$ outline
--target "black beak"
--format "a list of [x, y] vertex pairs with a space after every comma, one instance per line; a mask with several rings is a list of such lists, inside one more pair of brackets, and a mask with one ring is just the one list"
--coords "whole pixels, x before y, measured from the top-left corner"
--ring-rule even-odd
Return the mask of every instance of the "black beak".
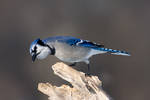
[[37, 56], [38, 55], [34, 53], [32, 57], [32, 61], [34, 62]]

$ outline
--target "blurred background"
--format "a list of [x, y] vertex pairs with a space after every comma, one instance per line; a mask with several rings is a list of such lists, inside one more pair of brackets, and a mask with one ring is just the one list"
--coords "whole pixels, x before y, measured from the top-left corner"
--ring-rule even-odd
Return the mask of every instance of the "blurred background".
[[[150, 38], [150, 2], [147, 0], [0, 0], [0, 63], [0, 100], [47, 100], [47, 96], [41, 93], [37, 90], [37, 86], [39, 82], [49, 82], [55, 85], [59, 86], [64, 83], [68, 84], [63, 80], [53, 74], [51, 67], [54, 64], [59, 61], [56, 57], [50, 56], [44, 60], [38, 60], [32, 63], [30, 54], [29, 53], [29, 47], [32, 41], [38, 38], [44, 39], [51, 36], [62, 35], [72, 36], [96, 42], [105, 44], [105, 47], [123, 50], [130, 52], [132, 56], [130, 57], [109, 55], [105, 54], [101, 55], [97, 55], [90, 59], [91, 63], [91, 71], [93, 75], [97, 75], [103, 82], [103, 89], [115, 100], [149, 100], [150, 68], [150, 61], [148, 61], [150, 54]], [[79, 63], [74, 68], [81, 71], [86, 72], [88, 67], [83, 63]]]

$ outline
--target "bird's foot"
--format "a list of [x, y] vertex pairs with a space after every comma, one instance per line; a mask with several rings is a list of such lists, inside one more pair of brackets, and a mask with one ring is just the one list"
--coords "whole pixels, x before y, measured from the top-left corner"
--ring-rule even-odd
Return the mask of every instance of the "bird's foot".
[[75, 66], [76, 64], [77, 63], [73, 63], [68, 66]]
[[85, 73], [85, 76], [87, 76], [91, 77], [92, 76], [91, 73]]

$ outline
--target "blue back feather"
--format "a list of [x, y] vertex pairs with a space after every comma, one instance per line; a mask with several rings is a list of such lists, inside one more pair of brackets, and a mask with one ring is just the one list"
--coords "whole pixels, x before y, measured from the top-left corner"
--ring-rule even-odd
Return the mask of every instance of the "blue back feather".
[[78, 46], [91, 48], [96, 49], [97, 48], [104, 47], [104, 45], [100, 45], [86, 40], [82, 40], [74, 37], [68, 36], [57, 36], [53, 37], [50, 37], [42, 41], [46, 42], [55, 41], [57, 40], [59, 42], [63, 42], [68, 44], [72, 46]]

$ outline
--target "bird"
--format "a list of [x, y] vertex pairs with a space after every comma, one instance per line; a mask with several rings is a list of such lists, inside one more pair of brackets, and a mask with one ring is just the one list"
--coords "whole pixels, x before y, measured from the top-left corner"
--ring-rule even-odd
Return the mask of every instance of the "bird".
[[32, 59], [33, 63], [36, 59], [43, 59], [47, 57], [49, 55], [53, 55], [57, 57], [59, 59], [64, 62], [70, 63], [70, 66], [74, 66], [79, 62], [85, 62], [87, 64], [88, 70], [88, 76], [90, 73], [90, 63], [89, 58], [93, 56], [94, 55], [107, 53], [111, 54], [116, 55], [130, 56], [130, 54], [128, 52], [114, 49], [105, 48], [103, 44], [98, 44], [94, 42], [88, 41], [90, 40], [85, 40], [77, 38], [70, 36], [51, 36], [53, 37], [49, 37], [42, 40], [40, 38], [36, 39], [31, 43], [30, 48], [29, 50], [32, 57]]

